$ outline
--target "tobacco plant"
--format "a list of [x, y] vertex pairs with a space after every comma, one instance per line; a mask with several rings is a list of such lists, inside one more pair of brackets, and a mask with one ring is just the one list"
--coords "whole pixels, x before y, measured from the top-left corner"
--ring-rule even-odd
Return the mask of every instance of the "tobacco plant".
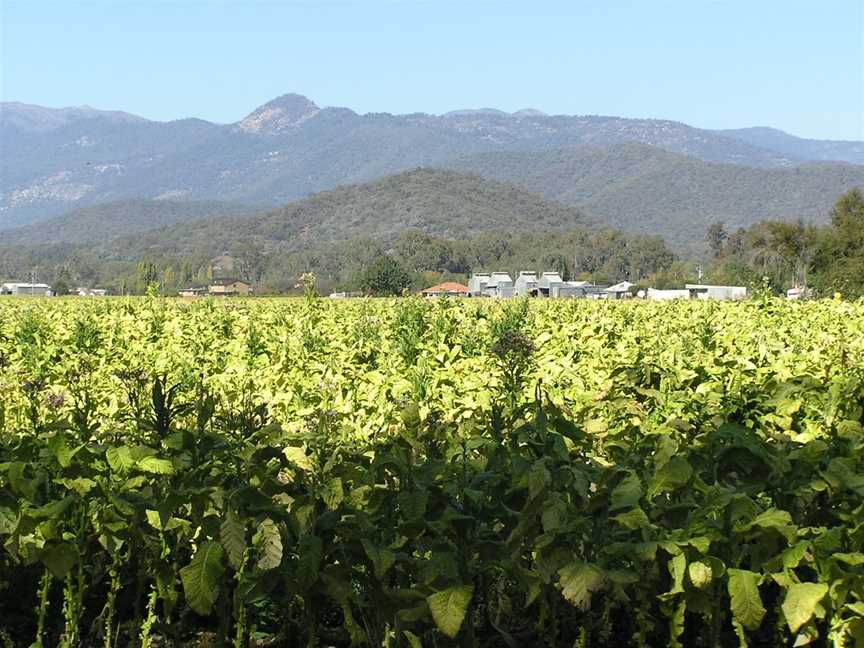
[[63, 646], [371, 646], [406, 647], [567, 646], [864, 646], [864, 304], [832, 301], [791, 304], [766, 298], [738, 304], [364, 300], [334, 303], [319, 299], [179, 302], [149, 298], [88, 302], [0, 301], [0, 640], [8, 645]]

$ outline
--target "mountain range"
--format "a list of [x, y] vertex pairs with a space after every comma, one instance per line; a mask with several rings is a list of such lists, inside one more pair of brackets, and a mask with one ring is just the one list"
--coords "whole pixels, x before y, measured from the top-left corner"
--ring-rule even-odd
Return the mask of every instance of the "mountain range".
[[[547, 115], [533, 108], [511, 113], [491, 109], [459, 110], [441, 115], [372, 113], [360, 115], [346, 108], [322, 108], [304, 96], [289, 94], [269, 102], [234, 124], [216, 124], [198, 119], [157, 122], [121, 112], [96, 110], [89, 107], [54, 109], [15, 103], [0, 104], [0, 230], [43, 222], [65, 212], [104, 203], [127, 204], [131, 201], [166, 201], [168, 212], [180, 213], [177, 202], [214, 201], [212, 215], [242, 205], [278, 206], [342, 185], [361, 183], [419, 167], [438, 167], [471, 172], [514, 183], [552, 199], [575, 204], [601, 221], [660, 234], [684, 232], [679, 239], [698, 240], [708, 219], [724, 218], [736, 224], [770, 216], [816, 218], [851, 184], [861, 184], [864, 143], [805, 140], [768, 128], [719, 131], [700, 129], [672, 121], [596, 116]], [[144, 223], [155, 222], [152, 210], [137, 217]], [[716, 201], [733, 203], [717, 209]]]
[[563, 231], [587, 224], [586, 216], [575, 207], [548, 200], [510, 184], [445, 170], [418, 169], [362, 184], [339, 187], [284, 206], [250, 215], [225, 214], [224, 206], [217, 215], [209, 218], [181, 217], [172, 225], [89, 243], [83, 247], [99, 251], [100, 257], [126, 260], [154, 256], [181, 256], [202, 253], [211, 255], [247, 244], [255, 245], [270, 253], [291, 253], [328, 244], [359, 240], [379, 241], [386, 244], [403, 230], [421, 230], [429, 234], [450, 239], [462, 239], [493, 231], [519, 232], [534, 229], [545, 231]]

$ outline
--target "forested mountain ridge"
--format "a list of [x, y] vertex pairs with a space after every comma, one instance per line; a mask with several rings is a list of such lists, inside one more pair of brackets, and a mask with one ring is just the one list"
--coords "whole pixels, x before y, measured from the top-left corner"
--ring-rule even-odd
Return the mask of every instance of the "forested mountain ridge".
[[711, 222], [723, 221], [731, 228], [746, 227], [765, 219], [825, 223], [831, 207], [842, 194], [857, 186], [864, 186], [864, 167], [842, 163], [808, 163], [790, 168], [764, 169], [706, 162], [638, 143], [626, 143], [603, 148], [586, 147], [540, 152], [498, 152], [477, 154], [448, 161], [443, 167], [515, 184], [550, 199], [578, 206], [598, 221], [627, 231], [660, 234], [675, 248], [697, 252], [702, 248], [706, 229]]
[[450, 238], [474, 236], [490, 232], [517, 232], [530, 229], [563, 231], [589, 222], [578, 208], [548, 200], [510, 184], [445, 170], [417, 169], [367, 183], [336, 188], [278, 208], [245, 217], [219, 217], [200, 219], [117, 239], [100, 247], [110, 254], [135, 258], [150, 254], [187, 254], [200, 249], [214, 254], [242, 242], [287, 251], [297, 251], [306, 247], [360, 238], [386, 243], [395, 239], [401, 231], [415, 229], [432, 235]]
[[704, 160], [768, 168], [789, 166], [800, 160], [791, 154], [745, 142], [738, 138], [672, 121], [596, 116], [546, 115], [531, 109], [510, 114], [492, 110], [456, 111], [442, 115], [373, 113], [361, 115], [346, 108], [322, 108], [301, 95], [286, 95], [265, 104], [234, 124], [216, 124], [196, 119], [156, 122], [125, 114], [82, 109], [54, 111], [40, 107], [6, 103], [0, 106], [0, 230], [31, 223], [80, 207], [104, 202], [132, 199], [214, 200], [245, 204], [282, 204], [343, 184], [363, 182], [420, 166], [433, 166], [453, 158], [477, 153], [510, 151], [541, 151], [587, 145], [600, 146], [636, 141]]
[[864, 164], [864, 142], [858, 141], [830, 140], [819, 140], [800, 138], [770, 127], [752, 127], [750, 128], [721, 130], [717, 132], [723, 135], [762, 148], [766, 148], [798, 159], [807, 160], [841, 161], [853, 164]]
[[100, 243], [137, 233], [195, 220], [220, 216], [236, 218], [259, 212], [260, 208], [212, 201], [132, 200], [109, 202], [81, 208], [41, 222], [4, 231], [0, 237], [2, 244], [27, 245], [57, 243]]

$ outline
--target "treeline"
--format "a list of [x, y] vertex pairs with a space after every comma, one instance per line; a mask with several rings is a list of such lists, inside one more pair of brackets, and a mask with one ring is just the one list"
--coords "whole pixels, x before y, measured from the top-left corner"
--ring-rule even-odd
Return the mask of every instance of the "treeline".
[[[557, 270], [566, 279], [587, 279], [602, 283], [624, 279], [663, 282], [674, 281], [675, 256], [659, 236], [629, 235], [617, 230], [581, 228], [566, 231], [504, 232], [486, 233], [470, 239], [453, 239], [431, 235], [416, 229], [404, 230], [391, 242], [365, 238], [355, 238], [339, 242], [318, 244], [293, 252], [271, 244], [245, 240], [228, 247], [226, 251], [236, 264], [230, 274], [253, 283], [258, 294], [287, 294], [302, 291], [300, 277], [305, 272], [315, 272], [319, 292], [341, 290], [397, 293], [403, 289], [417, 290], [447, 279], [466, 281], [471, 272], [504, 270], [514, 274], [521, 270]], [[87, 285], [105, 287], [116, 294], [137, 294], [152, 286], [169, 295], [188, 285], [205, 285], [213, 276], [210, 258], [206, 250], [180, 256], [153, 254], [140, 259], [102, 261], [95, 251], [78, 246], [56, 246], [49, 248], [33, 248], [16, 255], [0, 252], [0, 275], [29, 278], [33, 268], [38, 268], [38, 279], [60, 286]], [[398, 290], [375, 290], [369, 272], [384, 271], [398, 274]]]
[[[289, 294], [302, 292], [302, 274], [313, 271], [318, 292], [340, 291], [395, 292], [418, 290], [444, 280], [466, 281], [471, 272], [505, 270], [514, 275], [522, 270], [557, 270], [566, 279], [584, 279], [600, 284], [628, 280], [646, 287], [671, 288], [695, 281], [769, 289], [779, 293], [793, 286], [808, 286], [821, 296], [839, 293], [852, 298], [864, 295], [864, 194], [857, 188], [842, 196], [830, 213], [829, 225], [819, 226], [797, 222], [766, 221], [730, 232], [720, 221], [709, 226], [706, 239], [707, 253], [705, 260], [678, 259], [662, 238], [582, 225], [567, 230], [518, 228], [493, 230], [465, 238], [436, 235], [413, 228], [404, 229], [394, 238], [358, 236], [298, 245], [296, 239], [278, 240], [247, 236], [225, 244], [223, 251], [235, 261], [228, 274], [250, 281], [258, 294]], [[182, 251], [156, 246], [121, 255], [83, 244], [58, 244], [47, 246], [0, 246], [0, 280], [36, 278], [60, 289], [77, 285], [103, 287], [115, 294], [141, 294], [151, 285], [164, 294], [175, 294], [181, 287], [206, 284], [213, 276], [214, 246], [185, 247]]]
[[799, 222], [765, 221], [744, 229], [728, 232], [722, 223], [713, 223], [708, 229], [706, 238], [710, 256], [707, 275], [710, 280], [717, 283], [747, 285], [763, 285], [777, 292], [793, 286], [810, 287], [819, 295], [830, 295], [836, 292], [849, 297], [864, 297], [864, 193], [856, 187], [841, 197], [831, 211], [829, 223], [823, 227]]

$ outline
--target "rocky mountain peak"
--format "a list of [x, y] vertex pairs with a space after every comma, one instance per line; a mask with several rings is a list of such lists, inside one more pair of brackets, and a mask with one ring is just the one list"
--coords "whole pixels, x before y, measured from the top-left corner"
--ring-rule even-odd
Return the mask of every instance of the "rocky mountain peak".
[[275, 133], [296, 126], [319, 112], [320, 108], [312, 101], [306, 97], [298, 94], [286, 94], [262, 105], [237, 124], [238, 128], [247, 132], [256, 133]]

